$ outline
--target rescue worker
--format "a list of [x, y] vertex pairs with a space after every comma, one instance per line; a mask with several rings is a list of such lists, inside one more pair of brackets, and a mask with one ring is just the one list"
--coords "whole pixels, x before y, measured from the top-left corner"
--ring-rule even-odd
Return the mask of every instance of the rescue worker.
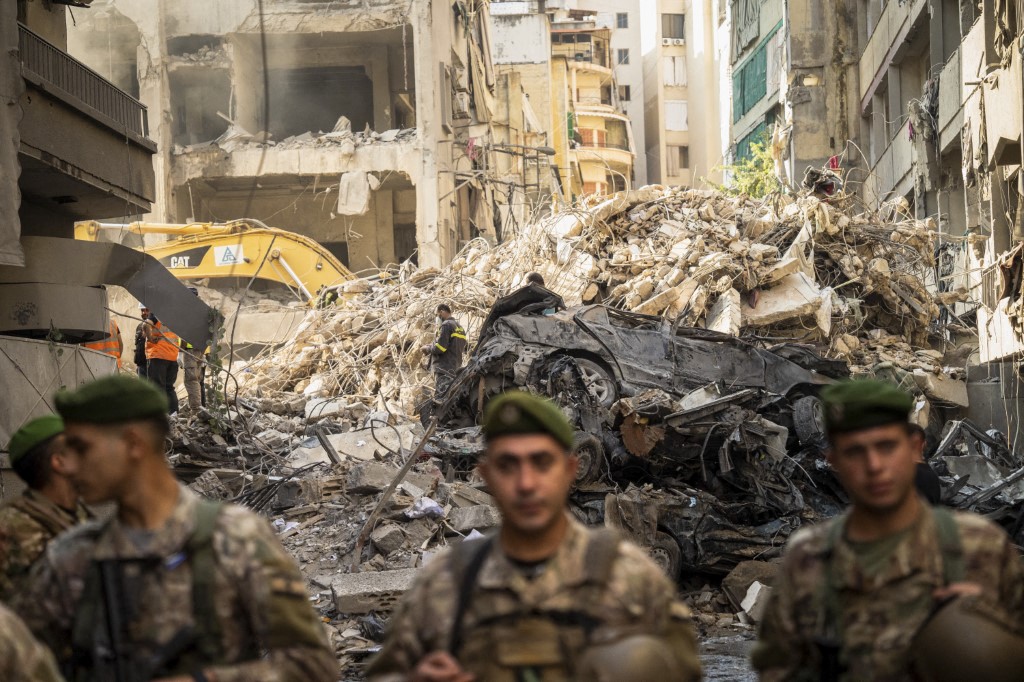
[[102, 339], [92, 342], [82, 344], [84, 347], [96, 350], [112, 356], [116, 359], [118, 371], [122, 365], [122, 357], [124, 346], [121, 333], [114, 317], [110, 316], [109, 318], [107, 335]]
[[0, 603], [0, 678], [6, 682], [63, 682], [52, 653], [47, 648], [37, 641], [16, 614], [4, 605]]
[[[195, 351], [194, 346], [183, 339], [179, 339], [180, 347], [179, 357], [184, 376], [184, 384], [186, 391], [189, 408], [193, 415], [197, 415], [205, 403], [203, 380], [205, 365], [203, 357]], [[194, 287], [187, 288], [198, 298], [198, 289]]]
[[675, 586], [643, 551], [608, 529], [588, 529], [575, 520], [565, 507], [579, 462], [572, 452], [574, 430], [560, 409], [548, 400], [516, 390], [495, 398], [486, 408], [483, 426], [487, 446], [478, 468], [502, 515], [502, 524], [495, 535], [461, 543], [423, 568], [393, 617], [385, 645], [367, 669], [368, 680], [474, 680], [490, 682], [579, 679], [607, 654], [606, 648], [636, 642], [652, 667], [635, 670], [611, 679], [660, 680], [695, 680], [701, 678], [695, 631], [688, 609], [677, 600]]
[[467, 338], [465, 330], [452, 315], [451, 308], [446, 304], [440, 304], [437, 308], [438, 324], [434, 345], [423, 347], [423, 352], [430, 354], [430, 367], [433, 371], [435, 379], [435, 396], [440, 397], [447, 391], [457, 372], [461, 368], [467, 344]]
[[[763, 619], [751, 661], [763, 680], [960, 680], [925, 670], [919, 657], [925, 646], [936, 646], [930, 623], [945, 620], [944, 613], [959, 621], [959, 636], [948, 638], [939, 648], [955, 659], [976, 666], [969, 679], [1018, 679], [1024, 667], [1024, 639], [1013, 640], [1013, 628], [1024, 628], [1024, 571], [1019, 554], [999, 527], [978, 515], [929, 506], [915, 490], [916, 465], [921, 451], [920, 434], [908, 425], [913, 399], [892, 385], [870, 379], [836, 383], [822, 391], [829, 444], [827, 459], [851, 500], [850, 510], [829, 522], [798, 531], [790, 540]], [[986, 646], [967, 641], [964, 634], [984, 626], [963, 614], [965, 606], [985, 614], [985, 622], [1011, 623], [1010, 629], [993, 627], [1012, 641], [1008, 645], [991, 636]]]
[[176, 480], [165, 459], [163, 443], [169, 429], [166, 397], [152, 383], [128, 376], [110, 376], [56, 395], [56, 407], [66, 422], [69, 474], [86, 503], [116, 502], [116, 512], [109, 521], [85, 523], [57, 538], [33, 569], [29, 587], [13, 606], [36, 636], [52, 649], [72, 680], [96, 681], [168, 679], [226, 682], [260, 681], [335, 682], [339, 669], [319, 618], [310, 605], [301, 574], [265, 519], [239, 506], [202, 499]]
[[150, 316], [150, 312], [148, 308], [144, 303], [139, 303], [140, 315], [142, 320], [136, 328], [135, 337], [134, 361], [137, 369], [137, 375], [142, 378], [146, 378], [148, 362], [146, 356], [146, 322]]
[[63, 421], [57, 415], [47, 415], [28, 422], [14, 433], [8, 446], [11, 467], [27, 486], [22, 494], [0, 508], [0, 600], [8, 600], [24, 588], [30, 569], [51, 541], [62, 532], [92, 517], [80, 502], [67, 474], [64, 431]]
[[144, 331], [146, 338], [145, 352], [147, 360], [147, 377], [161, 389], [167, 397], [169, 413], [174, 414], [178, 412], [178, 400], [175, 388], [178, 368], [179, 345], [180, 339], [177, 335], [166, 327], [152, 312], [145, 322]]

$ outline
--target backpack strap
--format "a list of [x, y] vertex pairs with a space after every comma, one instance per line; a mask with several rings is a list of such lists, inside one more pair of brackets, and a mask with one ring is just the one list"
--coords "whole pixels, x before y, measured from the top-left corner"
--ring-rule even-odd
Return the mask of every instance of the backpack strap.
[[482, 566], [495, 541], [493, 536], [461, 542], [451, 550], [450, 560], [458, 592], [455, 613], [449, 638], [449, 653], [457, 658], [463, 639], [463, 621], [471, 599]]
[[821, 592], [822, 614], [822, 636], [838, 639], [840, 610], [838, 585], [836, 583], [834, 567], [834, 557], [836, 548], [840, 541], [846, 524], [847, 514], [843, 514], [833, 519], [826, 533], [823, 555], [824, 569]]
[[221, 628], [214, 606], [215, 600], [215, 559], [212, 541], [217, 519], [223, 507], [222, 502], [202, 499], [197, 502], [195, 521], [195, 529], [185, 545], [192, 571], [192, 589], [193, 615], [198, 646], [204, 660], [214, 662], [221, 658], [222, 649]]
[[945, 585], [962, 581], [966, 574], [966, 564], [958, 527], [953, 514], [948, 508], [940, 506], [933, 506], [932, 508], [943, 565], [943, 579]]

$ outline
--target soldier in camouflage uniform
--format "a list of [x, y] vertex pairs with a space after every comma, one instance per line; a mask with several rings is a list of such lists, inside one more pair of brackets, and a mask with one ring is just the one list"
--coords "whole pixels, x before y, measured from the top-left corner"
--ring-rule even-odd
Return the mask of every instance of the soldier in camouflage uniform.
[[569, 516], [565, 507], [578, 462], [570, 453], [574, 432], [557, 405], [525, 393], [510, 392], [492, 401], [483, 420], [488, 449], [478, 467], [502, 514], [503, 523], [497, 534], [482, 540], [463, 542], [425, 567], [393, 617], [386, 643], [367, 671], [369, 680], [484, 681], [577, 679], [591, 652], [633, 637], [655, 637], [666, 662], [656, 674], [617, 678], [626, 679], [699, 680], [700, 674], [695, 632], [688, 609], [677, 600], [675, 586], [643, 552], [608, 529], [588, 529]]
[[32, 420], [12, 435], [8, 448], [12, 468], [26, 484], [27, 488], [21, 496], [0, 508], [0, 601], [6, 601], [23, 588], [30, 568], [46, 548], [47, 544], [60, 533], [76, 524], [91, 518], [91, 513], [78, 501], [77, 494], [65, 472], [63, 422], [57, 415], [49, 415]]
[[166, 679], [226, 682], [335, 681], [338, 669], [322, 625], [309, 603], [302, 576], [265, 521], [241, 507], [202, 500], [176, 481], [165, 460], [163, 446], [168, 430], [166, 397], [148, 381], [115, 375], [57, 395], [57, 408], [66, 421], [69, 473], [86, 503], [116, 501], [118, 510], [113, 520], [80, 525], [52, 543], [33, 570], [28, 591], [14, 605], [34, 633], [54, 651], [72, 680], [135, 680]]
[[51, 652], [36, 640], [17, 616], [4, 605], [0, 603], [0, 678], [6, 682], [63, 682]]
[[908, 427], [907, 419], [913, 403], [911, 397], [886, 383], [864, 380], [831, 386], [824, 393], [830, 444], [828, 460], [853, 502], [849, 512], [830, 522], [802, 530], [791, 538], [760, 629], [752, 661], [762, 680], [870, 680], [878, 682], [916, 679], [914, 637], [937, 608], [949, 599], [967, 600], [1007, 622], [1024, 623], [1024, 572], [1019, 554], [1001, 529], [978, 515], [930, 507], [915, 491], [914, 481], [920, 434]]

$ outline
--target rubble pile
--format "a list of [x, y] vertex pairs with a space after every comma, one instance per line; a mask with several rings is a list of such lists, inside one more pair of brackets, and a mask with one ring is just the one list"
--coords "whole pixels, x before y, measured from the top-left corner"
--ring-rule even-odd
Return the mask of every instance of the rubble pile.
[[378, 401], [378, 406], [413, 414], [428, 376], [420, 347], [431, 341], [435, 305], [443, 301], [451, 304], [458, 320], [474, 335], [494, 300], [522, 284], [526, 273], [537, 270], [570, 307], [601, 300], [615, 307], [753, 339], [802, 341], [815, 344], [825, 355], [849, 361], [853, 374], [867, 374], [881, 362], [912, 375], [940, 373], [943, 354], [927, 349], [929, 326], [941, 307], [963, 297], [963, 292], [931, 293], [925, 286], [932, 280], [934, 226], [925, 221], [882, 222], [877, 216], [855, 215], [810, 195], [761, 201], [732, 197], [716, 191], [650, 187], [616, 195], [584, 211], [564, 213], [525, 227], [520, 234], [495, 246], [476, 239], [443, 270], [401, 270], [396, 277], [374, 285], [359, 280], [342, 288], [348, 298], [335, 309], [313, 312], [294, 341], [246, 368], [241, 379], [243, 391], [265, 397], [287, 395], [289, 404], [309, 406], [309, 399], [343, 395]]
[[[444, 269], [415, 269], [409, 264], [375, 278], [344, 283], [335, 305], [309, 311], [291, 341], [231, 367], [224, 414], [211, 422], [177, 423], [172, 459], [180, 473], [204, 494], [238, 501], [268, 514], [302, 567], [349, 680], [380, 641], [388, 612], [420, 568], [445, 546], [497, 526], [500, 515], [472, 469], [483, 447], [479, 414], [489, 396], [517, 385], [558, 401], [578, 429], [576, 450], [581, 462], [570, 509], [585, 524], [614, 526], [642, 546], [677, 580], [702, 627], [747, 627], [760, 616], [782, 547], [799, 526], [836, 514], [847, 501], [823, 458], [819, 386], [852, 374], [888, 377], [919, 396], [916, 418], [939, 448], [931, 464], [941, 477], [946, 502], [986, 512], [1020, 535], [1024, 461], [1001, 445], [1006, 439], [958, 419], [967, 391], [945, 348], [930, 348], [929, 341], [953, 338], [956, 325], [939, 326], [939, 313], [963, 292], [933, 294], [933, 228], [928, 222], [884, 220], [806, 195], [755, 201], [708, 191], [648, 187], [533, 223], [498, 246], [474, 240]], [[448, 302], [470, 336], [473, 354], [446, 394], [433, 397], [423, 347], [431, 344], [436, 305]], [[544, 276], [547, 288], [523, 285], [531, 270]]]

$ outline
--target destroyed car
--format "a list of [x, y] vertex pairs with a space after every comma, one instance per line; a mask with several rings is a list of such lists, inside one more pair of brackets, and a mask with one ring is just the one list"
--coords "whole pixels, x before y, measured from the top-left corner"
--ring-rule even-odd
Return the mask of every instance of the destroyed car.
[[797, 412], [794, 417], [801, 440], [809, 440], [822, 432], [820, 405], [815, 397], [820, 387], [848, 374], [846, 363], [825, 360], [803, 346], [788, 344], [767, 351], [735, 337], [704, 329], [674, 325], [664, 318], [629, 312], [598, 304], [567, 309], [559, 296], [544, 288], [533, 284], [497, 301], [483, 325], [475, 351], [447, 394], [438, 398], [443, 408], [438, 416], [443, 424], [460, 417], [479, 417], [480, 400], [513, 387], [543, 387], [554, 360], [571, 356], [598, 406], [608, 410], [622, 398], [634, 397], [652, 389], [680, 398], [711, 384], [719, 385], [721, 396], [748, 391], [745, 395], [787, 400]]

